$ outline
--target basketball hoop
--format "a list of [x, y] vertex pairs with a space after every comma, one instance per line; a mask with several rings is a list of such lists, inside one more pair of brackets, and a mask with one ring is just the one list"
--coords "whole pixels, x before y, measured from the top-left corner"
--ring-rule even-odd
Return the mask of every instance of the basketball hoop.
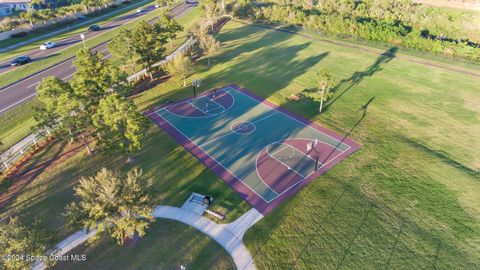
[[200, 79], [195, 79], [197, 80], [193, 80], [192, 83], [194, 95], [195, 100], [196, 98], [196, 88], [200, 87], [201, 81]]
[[192, 86], [197, 88], [200, 87], [201, 81], [200, 79], [196, 79], [198, 80], [193, 80], [192, 82]]
[[313, 149], [317, 146], [318, 142], [318, 139], [314, 139], [316, 140], [313, 140], [308, 143], [307, 144], [307, 152], [310, 152], [311, 150], [315, 150], [317, 149]]
[[315, 161], [315, 171], [317, 171], [318, 167], [318, 161], [320, 152], [316, 148], [316, 147], [318, 143], [318, 139], [314, 139], [316, 140], [313, 140], [308, 143], [307, 144], [307, 154], [313, 150], [314, 150], [315, 154], [316, 154]]

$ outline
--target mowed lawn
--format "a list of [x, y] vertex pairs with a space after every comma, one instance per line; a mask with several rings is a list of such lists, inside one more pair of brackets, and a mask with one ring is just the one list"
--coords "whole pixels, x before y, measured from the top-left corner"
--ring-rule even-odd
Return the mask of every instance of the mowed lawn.
[[117, 245], [112, 239], [102, 241], [94, 246], [82, 247], [74, 250], [69, 254], [86, 254], [86, 260], [83, 262], [66, 262], [60, 263], [53, 268], [56, 269], [129, 269], [133, 270], [142, 269], [180, 269], [182, 264], [187, 269], [236, 269], [232, 259], [222, 247], [214, 241], [194, 228], [174, 221], [162, 220], [153, 224], [149, 231], [149, 236], [144, 239], [121, 246]]
[[[229, 22], [217, 37], [222, 41], [222, 49], [210, 68], [205, 65], [206, 59], [200, 60], [201, 66], [191, 78], [203, 78], [203, 89], [233, 83], [237, 83], [295, 112], [343, 134], [347, 134], [363, 145], [360, 150], [301, 191], [247, 232], [246, 241], [259, 269], [320, 269], [407, 268], [476, 269], [480, 263], [480, 142], [480, 80], [469, 76], [402, 60], [387, 55], [400, 53], [393, 48], [384, 55], [370, 53], [282, 32]], [[312, 86], [314, 74], [322, 68], [327, 68], [342, 81], [323, 113], [317, 114], [318, 104], [306, 99], [297, 102], [289, 101], [286, 97]], [[192, 94], [190, 88], [175, 92], [163, 85], [142, 94], [136, 101], [142, 106], [166, 99], [178, 99]]]

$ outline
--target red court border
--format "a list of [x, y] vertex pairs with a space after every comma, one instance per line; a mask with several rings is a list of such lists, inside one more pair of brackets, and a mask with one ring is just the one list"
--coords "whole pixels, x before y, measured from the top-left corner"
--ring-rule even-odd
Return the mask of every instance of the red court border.
[[[254, 94], [247, 90], [234, 84], [231, 84], [218, 89], [217, 91], [230, 87], [272, 108], [300, 122], [334, 138], [341, 143], [349, 145], [350, 148], [333, 159], [326, 165], [322, 167], [316, 172], [294, 185], [287, 191], [268, 203], [255, 193], [245, 184], [204, 151], [155, 112], [160, 109], [181, 102], [192, 99], [192, 97], [186, 98], [177, 102], [163, 105], [149, 109], [145, 114], [206, 166], [233, 188], [244, 199], [265, 216], [284, 201], [341, 161], [360, 148], [359, 144], [349, 138], [343, 137], [332, 131], [285, 109], [274, 103]], [[200, 96], [209, 95], [213, 90], [204, 93]]]

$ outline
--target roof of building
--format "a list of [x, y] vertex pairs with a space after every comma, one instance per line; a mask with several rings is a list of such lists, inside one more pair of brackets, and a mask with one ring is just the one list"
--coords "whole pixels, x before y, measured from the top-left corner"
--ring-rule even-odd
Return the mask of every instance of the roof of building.
[[33, 0], [0, 0], [0, 4], [18, 4], [29, 3]]

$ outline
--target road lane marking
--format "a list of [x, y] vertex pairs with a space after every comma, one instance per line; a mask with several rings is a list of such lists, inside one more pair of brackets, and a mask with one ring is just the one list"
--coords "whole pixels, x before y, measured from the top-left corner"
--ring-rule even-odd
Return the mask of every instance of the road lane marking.
[[0, 114], [1, 113], [11, 108], [12, 107], [13, 107], [22, 102], [35, 96], [36, 95], [38, 94], [36, 92], [32, 94], [12, 104], [8, 106], [3, 109], [0, 110]]
[[63, 78], [62, 80], [64, 80], [64, 81], [72, 76], [73, 76], [74, 73], [71, 73], [71, 74]]
[[39, 81], [35, 83], [28, 86], [26, 87], [29, 88], [30, 88], [40, 83], [42, 81]]

